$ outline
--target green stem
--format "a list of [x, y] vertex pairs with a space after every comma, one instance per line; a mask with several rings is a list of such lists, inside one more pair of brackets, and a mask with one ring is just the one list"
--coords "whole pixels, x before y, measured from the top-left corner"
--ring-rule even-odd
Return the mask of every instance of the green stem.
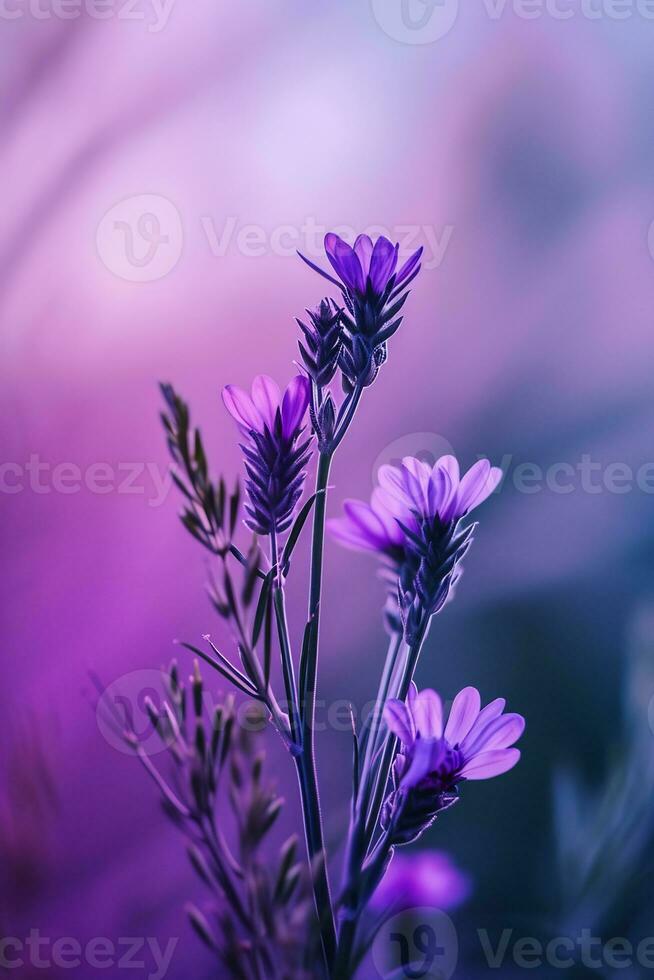
[[285, 599], [282, 576], [278, 566], [278, 551], [276, 534], [273, 530], [271, 534], [271, 561], [272, 567], [277, 569], [273, 586], [273, 604], [278, 631], [283, 676], [288, 707], [292, 739], [296, 746], [300, 744], [300, 720], [297, 689], [292, 656], [286, 612]]
[[[366, 827], [366, 840], [371, 843], [380, 814], [398, 740], [388, 732], [381, 764], [379, 768], [373, 797], [368, 814], [368, 819]], [[406, 661], [398, 687], [394, 695], [398, 700], [405, 701], [428, 630], [431, 621], [430, 617], [425, 617], [417, 633], [407, 651]]]
[[378, 691], [365, 738], [365, 746], [364, 759], [361, 771], [361, 794], [364, 799], [367, 791], [367, 782], [370, 776], [370, 769], [378, 745], [380, 741], [384, 705], [388, 699], [391, 681], [394, 673], [402, 638], [401, 633], [393, 633], [391, 636]]
[[322, 944], [329, 975], [336, 977], [332, 972], [336, 953], [337, 939], [328, 873], [315, 761], [315, 745], [314, 740], [319, 638], [320, 606], [322, 590], [324, 539], [329, 473], [334, 452], [344, 437], [354, 416], [362, 394], [362, 388], [358, 385], [352, 393], [343, 418], [330, 449], [319, 454], [316, 483], [316, 498], [313, 521], [308, 618], [311, 625], [306, 652], [306, 661], [301, 664], [300, 676], [302, 683], [300, 706], [302, 726], [301, 739], [302, 752], [296, 759], [301, 792], [308, 852], [312, 863], [314, 895], [319, 920]]
[[[373, 849], [372, 844], [383, 804], [398, 741], [389, 731], [385, 737], [383, 757], [377, 775], [370, 806], [367, 808], [367, 788], [362, 792], [350, 838], [350, 843], [346, 867], [345, 901], [340, 923], [336, 969], [336, 976], [346, 978], [350, 976], [349, 969], [355, 944], [359, 919], [365, 905], [376, 885], [388, 853], [387, 841], [391, 839], [388, 833], [384, 834]], [[405, 700], [429, 626], [427, 617], [407, 650], [406, 661], [394, 696], [401, 700]], [[393, 654], [391, 646], [380, 688], [389, 691], [402, 644], [397, 644]], [[362, 886], [365, 882], [367, 894], [362, 894]], [[364, 868], [367, 864], [368, 870], [364, 877]], [[393, 667], [387, 663], [392, 659]]]
[[330, 976], [336, 949], [336, 934], [326, 860], [319, 795], [316, 772], [314, 738], [320, 603], [322, 587], [322, 579], [327, 487], [331, 462], [331, 454], [321, 454], [319, 458], [316, 485], [316, 499], [313, 524], [309, 605], [309, 620], [313, 622], [306, 653], [306, 664], [302, 674], [305, 683], [301, 692], [302, 750], [296, 761], [302, 798], [307, 846], [313, 872], [315, 901], [319, 920], [323, 949]]

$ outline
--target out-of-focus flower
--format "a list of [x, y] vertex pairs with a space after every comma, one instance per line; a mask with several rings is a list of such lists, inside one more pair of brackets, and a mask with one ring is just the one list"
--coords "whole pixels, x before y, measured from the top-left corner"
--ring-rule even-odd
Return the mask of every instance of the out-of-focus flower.
[[426, 689], [419, 693], [412, 683], [406, 703], [396, 699], [388, 700], [384, 710], [384, 717], [389, 728], [400, 740], [402, 747], [395, 763], [393, 774], [395, 789], [386, 805], [384, 820], [387, 825], [393, 824], [395, 843], [405, 843], [418, 837], [433, 821], [439, 813], [457, 801], [457, 785], [464, 781], [488, 779], [506, 773], [516, 765], [520, 758], [520, 751], [513, 747], [524, 731], [525, 721], [520, 714], [504, 714], [505, 700], [501, 698], [493, 701], [482, 710], [479, 692], [471, 686], [463, 690], [455, 697], [445, 728], [441, 698], [434, 690]]
[[454, 909], [466, 901], [472, 890], [470, 877], [459, 869], [448, 854], [438, 851], [419, 851], [411, 854], [399, 853], [395, 854], [382, 880], [373, 895], [371, 905], [374, 909], [383, 910], [425, 906], [446, 910]]
[[471, 541], [474, 524], [462, 529], [459, 522], [491, 494], [501, 481], [502, 471], [481, 459], [461, 478], [457, 460], [452, 456], [443, 456], [432, 467], [414, 457], [406, 457], [400, 467], [382, 466], [379, 471], [379, 485], [373, 492], [370, 504], [349, 499], [344, 505], [345, 516], [328, 522], [329, 531], [342, 545], [355, 550], [372, 551], [380, 556], [389, 572], [393, 598], [397, 589], [396, 577], [399, 576], [401, 604], [405, 617], [413, 607], [413, 618], [438, 612], [444, 604], [460, 573], [458, 566]]
[[325, 236], [325, 252], [338, 278], [332, 276], [300, 253], [301, 258], [313, 269], [342, 291], [347, 309], [343, 312], [343, 346], [340, 361], [346, 385], [369, 386], [374, 380], [379, 368], [386, 358], [386, 344], [400, 326], [402, 318], [399, 314], [408, 296], [408, 287], [420, 270], [421, 247], [397, 270], [399, 246], [381, 235], [374, 244], [368, 235], [358, 235], [353, 248], [333, 232]]
[[247, 440], [241, 445], [247, 474], [246, 487], [249, 500], [245, 505], [248, 516], [246, 524], [258, 534], [281, 533], [290, 526], [296, 505], [301, 495], [306, 475], [306, 465], [310, 457], [310, 439], [299, 441], [304, 428], [303, 423], [310, 397], [310, 381], [305, 377], [299, 375], [293, 378], [282, 395], [277, 384], [269, 376], [259, 375], [254, 379], [251, 396], [237, 386], [227, 385], [222, 393], [223, 403]]

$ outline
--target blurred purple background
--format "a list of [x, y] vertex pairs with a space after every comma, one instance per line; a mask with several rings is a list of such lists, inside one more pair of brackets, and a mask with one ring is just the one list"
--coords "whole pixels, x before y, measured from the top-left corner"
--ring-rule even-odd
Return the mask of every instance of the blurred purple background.
[[[388, 360], [333, 468], [332, 514], [345, 496], [368, 496], [377, 464], [409, 453], [454, 450], [467, 466], [481, 453], [508, 470], [501, 492], [486, 506], [458, 595], [433, 628], [419, 678], [448, 697], [471, 682], [488, 698], [502, 694], [529, 719], [522, 764], [513, 774], [479, 788], [455, 818], [440, 821], [429, 842], [452, 853], [474, 881], [480, 910], [496, 901], [512, 912], [528, 897], [539, 906], [549, 816], [548, 784], [556, 762], [598, 755], [611, 737], [606, 717], [616, 710], [625, 628], [639, 598], [647, 594], [652, 543], [652, 426], [654, 146], [651, 111], [654, 26], [634, 3], [625, 19], [570, 3], [571, 17], [524, 18], [513, 7], [465, 6], [442, 38], [415, 24], [432, 9], [412, 0], [413, 28], [401, 22], [399, 1], [279, 6], [176, 0], [167, 12], [145, 1], [128, 17], [121, 3], [66, 20], [43, 0], [40, 18], [25, 3], [2, 17], [3, 222], [1, 231], [3, 608], [2, 758], [9, 824], [19, 825], [4, 840], [17, 861], [21, 898], [10, 902], [9, 935], [24, 936], [34, 927], [49, 936], [179, 937], [168, 978], [211, 975], [211, 963], [187, 925], [183, 902], [201, 896], [178, 839], [138, 765], [103, 737], [93, 710], [92, 670], [108, 685], [127, 673], [154, 670], [174, 656], [173, 639], [225, 638], [203, 593], [204, 558], [179, 526], [160, 425], [157, 380], [170, 380], [189, 401], [218, 472], [240, 471], [234, 429], [218, 399], [222, 385], [266, 372], [285, 383], [296, 355], [294, 317], [321, 298], [321, 282], [293, 254], [297, 246], [315, 258], [324, 230], [384, 230], [407, 251], [423, 243], [425, 262]], [[371, 561], [331, 548], [328, 555], [320, 697], [365, 703], [373, 697], [385, 643], [378, 615], [382, 593]], [[350, 738], [333, 727], [318, 737], [329, 833], [338, 844], [346, 816]], [[301, 629], [306, 597], [297, 561], [292, 618], [296, 637]], [[296, 806], [291, 767], [271, 743], [282, 788]], [[45, 755], [55, 786], [45, 794], [35, 757]], [[34, 774], [36, 786], [16, 795], [16, 766]], [[455, 16], [449, 3], [431, 17]]]

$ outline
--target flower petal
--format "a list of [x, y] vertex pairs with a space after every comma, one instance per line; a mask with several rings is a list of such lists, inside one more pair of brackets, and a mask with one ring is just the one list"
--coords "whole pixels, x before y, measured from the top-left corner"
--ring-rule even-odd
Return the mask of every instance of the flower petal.
[[395, 285], [401, 284], [413, 271], [420, 260], [423, 252], [423, 247], [421, 246], [404, 264], [397, 273]]
[[379, 468], [377, 479], [380, 487], [388, 494], [401, 503], [406, 510], [412, 506], [412, 501], [406, 490], [406, 482], [403, 470], [395, 466], [385, 464]]
[[254, 430], [260, 432], [263, 428], [263, 420], [249, 394], [237, 386], [227, 385], [222, 392], [222, 399], [226, 409], [239, 425], [248, 432]]
[[445, 747], [442, 740], [418, 738], [413, 745], [410, 763], [400, 783], [401, 789], [414, 788], [431, 772], [437, 768], [441, 761], [445, 752]]
[[375, 243], [370, 263], [369, 274], [372, 286], [376, 293], [382, 293], [396, 268], [399, 245], [393, 245], [385, 236], [380, 236]]
[[329, 519], [326, 523], [326, 526], [333, 539], [343, 546], [351, 550], [362, 551], [371, 551], [377, 553], [379, 549], [377, 542], [372, 540], [364, 531], [361, 527], [355, 524], [345, 517]]
[[413, 713], [416, 729], [422, 738], [430, 738], [441, 739], [443, 734], [443, 708], [440, 696], [433, 689], [424, 689], [417, 694], [413, 708]]
[[412, 716], [405, 703], [397, 699], [389, 699], [384, 706], [383, 717], [390, 731], [397, 736], [405, 747], [410, 748], [415, 739], [415, 728], [413, 722]]
[[431, 475], [431, 467], [415, 457], [404, 457], [402, 463], [402, 472], [405, 488], [405, 493], [410, 502], [410, 506], [423, 514], [428, 510], [428, 488]]
[[467, 736], [461, 745], [464, 756], [479, 734], [484, 730], [488, 723], [501, 715], [506, 705], [506, 700], [503, 698], [498, 698], [491, 702], [481, 711]]
[[465, 474], [460, 483], [457, 495], [456, 511], [458, 516], [464, 516], [490, 496], [498, 485], [502, 478], [502, 472], [499, 468], [491, 466], [488, 460], [480, 460]]
[[310, 382], [305, 376], [297, 375], [292, 379], [287, 387], [283, 397], [281, 409], [282, 421], [282, 427], [284, 438], [290, 438], [300, 426], [309, 403], [310, 391]]
[[[371, 507], [383, 525], [389, 541], [391, 541], [395, 544], [400, 545], [404, 542], [404, 535], [396, 519], [393, 509], [387, 505], [388, 495], [381, 488], [376, 488], [373, 492], [371, 498]], [[395, 502], [391, 499], [390, 504], [394, 505]]]
[[305, 256], [298, 250], [297, 253], [300, 258], [314, 271], [337, 287], [341, 289], [341, 283]]
[[446, 513], [448, 502], [452, 495], [452, 484], [451, 479], [447, 471], [439, 466], [435, 466], [430, 476], [427, 491], [427, 497], [428, 515], [433, 518], [437, 513], [441, 519], [445, 520], [443, 515]]
[[445, 738], [453, 746], [462, 742], [472, 727], [480, 712], [481, 699], [478, 690], [472, 687], [467, 687], [457, 694], [453, 703], [445, 730]]
[[479, 780], [491, 778], [505, 773], [512, 769], [519, 761], [521, 754], [519, 750], [511, 748], [482, 753], [474, 758], [461, 772], [460, 776], [469, 780]]
[[338, 236], [333, 233], [328, 233], [325, 237], [325, 249], [330, 262], [341, 279], [349, 289], [363, 293], [365, 289], [365, 279], [359, 258], [351, 247]]
[[371, 239], [368, 235], [362, 234], [357, 237], [354, 244], [354, 250], [358, 257], [361, 265], [363, 274], [365, 279], [368, 275], [370, 268], [370, 262], [373, 251], [373, 244]]
[[370, 542], [377, 550], [384, 551], [391, 543], [383, 523], [368, 504], [354, 500], [347, 500], [344, 504], [344, 512], [353, 524], [357, 525], [366, 536]]
[[274, 425], [275, 415], [280, 403], [280, 389], [276, 382], [268, 376], [263, 374], [255, 377], [252, 387], [252, 399], [268, 428], [272, 431]]
[[526, 725], [524, 717], [516, 713], [501, 716], [491, 723], [480, 738], [482, 739], [483, 751], [509, 748], [521, 737], [524, 732]]

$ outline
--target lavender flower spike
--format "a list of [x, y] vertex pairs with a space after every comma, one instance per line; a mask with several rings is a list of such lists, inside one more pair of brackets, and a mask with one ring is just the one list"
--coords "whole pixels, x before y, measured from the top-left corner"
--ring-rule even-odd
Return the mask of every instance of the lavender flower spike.
[[419, 692], [412, 683], [406, 703], [395, 699], [388, 700], [384, 710], [384, 717], [389, 728], [400, 740], [402, 747], [394, 765], [393, 776], [395, 788], [385, 806], [382, 823], [392, 828], [393, 842], [399, 844], [416, 839], [434, 820], [438, 814], [457, 801], [457, 785], [464, 781], [482, 780], [506, 773], [516, 765], [520, 758], [520, 751], [513, 747], [524, 731], [525, 721], [520, 714], [504, 714], [505, 699], [496, 699], [482, 710], [479, 692], [471, 687], [464, 689], [455, 698], [445, 727], [441, 699], [435, 691], [428, 689]]
[[420, 270], [421, 247], [397, 270], [399, 246], [381, 235], [374, 244], [368, 235], [358, 235], [353, 248], [333, 232], [325, 236], [325, 253], [338, 279], [299, 253], [301, 258], [314, 270], [342, 291], [346, 308], [343, 312], [343, 349], [340, 360], [346, 385], [365, 387], [372, 383], [387, 354], [386, 344], [399, 327], [403, 319], [399, 314], [408, 296], [408, 286]]
[[471, 542], [474, 525], [461, 528], [461, 521], [497, 488], [503, 473], [486, 460], [480, 460], [461, 478], [457, 460], [452, 456], [443, 456], [432, 467], [414, 457], [406, 457], [400, 467], [382, 466], [378, 475], [379, 485], [373, 492], [370, 504], [349, 499], [344, 505], [345, 517], [328, 521], [328, 527], [333, 537], [347, 548], [376, 553], [383, 562], [393, 601], [397, 598], [399, 585], [400, 609], [405, 624], [413, 627], [421, 616], [437, 613], [447, 600], [460, 574], [460, 562]]
[[256, 533], [266, 535], [285, 531], [291, 524], [296, 506], [301, 495], [306, 474], [306, 465], [310, 457], [310, 439], [299, 441], [310, 396], [310, 382], [306, 377], [299, 375], [293, 378], [282, 395], [277, 384], [267, 375], [258, 375], [253, 382], [251, 395], [236, 386], [229, 385], [224, 388], [222, 396], [225, 407], [236, 422], [246, 441], [241, 444], [247, 475], [246, 486], [249, 501], [244, 505], [248, 516], [245, 523]]

